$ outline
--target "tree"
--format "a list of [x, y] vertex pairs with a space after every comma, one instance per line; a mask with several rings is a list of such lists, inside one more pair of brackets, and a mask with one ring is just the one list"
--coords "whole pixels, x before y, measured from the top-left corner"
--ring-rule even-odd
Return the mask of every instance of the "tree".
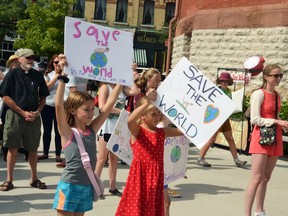
[[65, 16], [73, 16], [73, 5], [77, 0], [38, 0], [34, 2], [27, 1], [27, 6], [26, 13], [29, 17], [29, 19], [23, 19], [18, 21], [17, 26], [17, 34], [21, 36], [21, 38], [15, 40], [14, 47], [17, 48], [22, 48], [27, 47], [33, 50], [36, 55], [46, 55], [49, 57], [56, 53], [63, 53], [64, 47], [64, 32]]
[[2, 42], [5, 36], [12, 37], [12, 38], [16, 36], [16, 24], [18, 20], [23, 18], [25, 16], [24, 12], [26, 8], [26, 6], [23, 2], [23, 0], [12, 0], [14, 1], [8, 0], [1, 0], [0, 7], [0, 42]]

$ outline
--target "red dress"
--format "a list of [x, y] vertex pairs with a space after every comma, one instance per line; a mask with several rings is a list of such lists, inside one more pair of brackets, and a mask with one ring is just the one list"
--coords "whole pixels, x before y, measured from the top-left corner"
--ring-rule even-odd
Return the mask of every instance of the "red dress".
[[[266, 154], [269, 156], [283, 156], [283, 145], [282, 134], [282, 130], [281, 126], [277, 125], [276, 134], [277, 145], [275, 146], [264, 146], [259, 144], [260, 138], [260, 131], [259, 126], [255, 125], [251, 135], [251, 139], [249, 151], [250, 154]], [[275, 118], [275, 95], [272, 94], [264, 90], [262, 90], [264, 94], [264, 99], [260, 108], [260, 113], [261, 117], [266, 118]], [[278, 93], [278, 112], [279, 112], [281, 108], [281, 104], [280, 99]]]
[[125, 188], [115, 215], [118, 216], [164, 216], [164, 211], [164, 163], [163, 159], [165, 134], [163, 129], [157, 128], [156, 133], [152, 133], [141, 127], [140, 128], [139, 134], [134, 144], [132, 144], [133, 156], [133, 160], [130, 169]]

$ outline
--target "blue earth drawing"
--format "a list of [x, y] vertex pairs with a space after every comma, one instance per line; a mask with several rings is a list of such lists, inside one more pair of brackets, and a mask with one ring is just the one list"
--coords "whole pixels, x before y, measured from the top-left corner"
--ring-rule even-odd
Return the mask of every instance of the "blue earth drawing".
[[115, 144], [112, 149], [113, 152], [117, 152], [119, 148], [119, 144]]
[[101, 52], [96, 52], [92, 54], [90, 58], [90, 62], [96, 67], [100, 68], [106, 66], [106, 65], [108, 61], [107, 62], [107, 57], [105, 53]]
[[181, 155], [181, 150], [179, 146], [177, 144], [171, 151], [170, 160], [171, 158], [172, 163], [175, 163], [180, 159]]
[[204, 119], [204, 123], [209, 123], [215, 120], [219, 115], [219, 109], [214, 107], [213, 105], [208, 105], [206, 109]]

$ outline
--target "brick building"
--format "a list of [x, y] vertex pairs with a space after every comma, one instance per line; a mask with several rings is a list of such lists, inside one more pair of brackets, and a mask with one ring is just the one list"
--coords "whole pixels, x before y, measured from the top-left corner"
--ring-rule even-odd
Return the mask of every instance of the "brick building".
[[86, 20], [94, 23], [127, 30], [134, 32], [135, 35], [133, 44], [134, 48], [134, 61], [137, 62], [139, 67], [155, 67], [164, 72], [166, 64], [165, 65], [167, 49], [164, 43], [167, 38], [167, 35], [169, 22], [174, 15], [175, 7], [175, 0], [154, 0], [156, 1], [148, 0], [89, 0], [83, 1], [80, 0], [76, 6], [77, 10], [82, 10], [82, 17]]
[[[204, 73], [214, 81], [217, 75], [218, 68], [236, 68], [243, 69], [243, 62], [249, 57], [254, 55], [263, 56], [266, 60], [265, 65], [274, 63], [280, 65], [283, 69], [285, 74], [288, 70], [288, 0], [240, 0], [236, 1], [228, 0], [179, 0], [175, 2], [178, 9], [175, 36], [173, 43], [172, 59], [171, 68], [175, 65], [182, 56], [186, 57]], [[261, 84], [261, 75], [252, 77], [247, 87], [248, 94], [255, 88]], [[281, 85], [278, 89], [285, 94], [286, 100], [288, 97], [287, 93], [286, 74], [283, 79]]]

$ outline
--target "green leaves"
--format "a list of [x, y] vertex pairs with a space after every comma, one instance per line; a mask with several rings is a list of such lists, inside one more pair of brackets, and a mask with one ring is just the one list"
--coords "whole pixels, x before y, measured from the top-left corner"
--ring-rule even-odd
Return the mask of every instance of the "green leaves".
[[22, 37], [16, 40], [14, 44], [14, 48], [29, 47], [34, 51], [36, 55], [44, 55], [51, 56], [56, 53], [62, 53], [64, 48], [64, 28], [65, 16], [73, 16], [73, 11], [71, 10], [76, 0], [38, 0], [34, 3], [28, 0], [27, 7], [25, 12], [29, 18], [19, 20], [17, 24], [17, 33]]

